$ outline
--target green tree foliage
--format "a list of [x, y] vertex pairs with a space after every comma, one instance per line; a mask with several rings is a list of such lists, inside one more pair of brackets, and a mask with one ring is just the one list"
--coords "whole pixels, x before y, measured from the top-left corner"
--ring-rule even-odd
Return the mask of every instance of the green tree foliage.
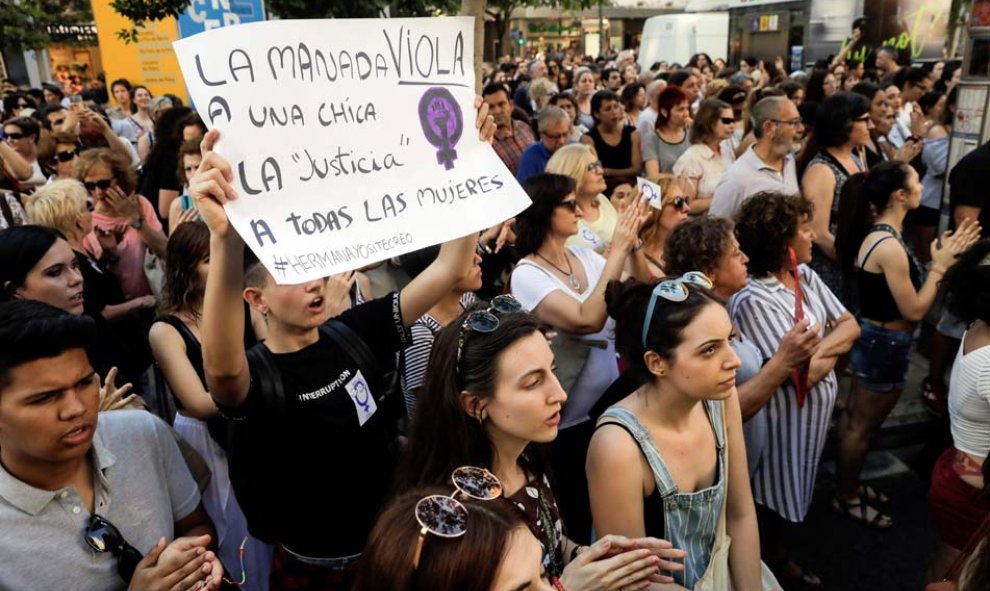
[[0, 46], [21, 49], [40, 49], [48, 46], [52, 42], [46, 28], [51, 25], [88, 23], [92, 21], [91, 7], [88, 0], [0, 0]]

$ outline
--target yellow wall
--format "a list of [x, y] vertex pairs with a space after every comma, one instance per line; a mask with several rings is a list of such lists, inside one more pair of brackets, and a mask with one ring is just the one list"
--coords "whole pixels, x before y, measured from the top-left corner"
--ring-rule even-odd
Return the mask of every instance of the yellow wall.
[[139, 39], [137, 43], [126, 43], [115, 36], [118, 31], [132, 26], [130, 21], [116, 13], [110, 5], [110, 0], [91, 0], [98, 37], [103, 67], [108, 85], [117, 78], [127, 78], [133, 85], [142, 84], [149, 88], [153, 96], [168, 93], [178, 96], [188, 103], [188, 98], [179, 66], [171, 45], [178, 37], [177, 21], [172, 18], [148, 24], [147, 28], [139, 29]]

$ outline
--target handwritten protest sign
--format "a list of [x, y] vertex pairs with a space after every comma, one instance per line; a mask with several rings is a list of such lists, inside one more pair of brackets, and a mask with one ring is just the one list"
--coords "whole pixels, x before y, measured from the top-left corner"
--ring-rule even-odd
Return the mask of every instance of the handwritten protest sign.
[[465, 235], [508, 219], [529, 205], [529, 199], [491, 147], [479, 140], [474, 107], [473, 18], [433, 18], [429, 19], [349, 19], [264, 22], [217, 29], [176, 42], [174, 46], [191, 96], [209, 127], [222, 130], [216, 150], [231, 163], [239, 198], [226, 207], [234, 227], [279, 283], [298, 283], [359, 267]]
[[662, 209], [662, 191], [660, 186], [642, 177], [637, 177], [637, 187], [643, 200], [648, 201], [649, 205], [656, 209]]

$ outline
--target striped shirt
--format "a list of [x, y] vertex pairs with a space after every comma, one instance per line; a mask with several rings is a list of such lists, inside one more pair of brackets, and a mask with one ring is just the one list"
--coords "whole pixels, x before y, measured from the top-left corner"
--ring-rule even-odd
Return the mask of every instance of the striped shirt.
[[[796, 401], [796, 389], [792, 380], [787, 380], [773, 395], [765, 407], [770, 434], [762, 458], [752, 477], [754, 499], [793, 523], [803, 521], [811, 502], [818, 465], [825, 442], [838, 386], [834, 370], [808, 391], [804, 406], [800, 408]], [[773, 276], [764, 278], [752, 278], [747, 286], [733, 297], [730, 303], [730, 315], [742, 333], [758, 347], [766, 360], [776, 353], [784, 336], [794, 325], [795, 294]], [[799, 265], [799, 275], [804, 297], [805, 317], [818, 326], [819, 333], [824, 336], [826, 324], [835, 321], [847, 311], [814, 271], [805, 265]]]
[[[411, 343], [402, 353], [400, 382], [408, 416], [413, 417], [417, 399], [417, 393], [424, 383], [434, 340], [438, 332], [445, 326], [429, 314], [425, 314], [410, 326]], [[463, 310], [469, 307], [477, 300], [473, 292], [467, 292], [461, 297], [460, 304]]]
[[523, 152], [526, 148], [535, 142], [535, 138], [530, 126], [520, 120], [512, 120], [511, 132], [506, 128], [497, 129], [492, 144], [493, 148], [513, 175], [516, 175]]

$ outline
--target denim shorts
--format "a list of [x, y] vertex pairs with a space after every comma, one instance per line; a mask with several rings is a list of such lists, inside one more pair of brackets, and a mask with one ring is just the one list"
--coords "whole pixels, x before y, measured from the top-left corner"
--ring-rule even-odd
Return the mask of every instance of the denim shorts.
[[882, 328], [860, 318], [861, 335], [852, 348], [850, 355], [850, 361], [860, 385], [869, 390], [880, 392], [902, 389], [905, 383], [913, 337], [913, 333]]

